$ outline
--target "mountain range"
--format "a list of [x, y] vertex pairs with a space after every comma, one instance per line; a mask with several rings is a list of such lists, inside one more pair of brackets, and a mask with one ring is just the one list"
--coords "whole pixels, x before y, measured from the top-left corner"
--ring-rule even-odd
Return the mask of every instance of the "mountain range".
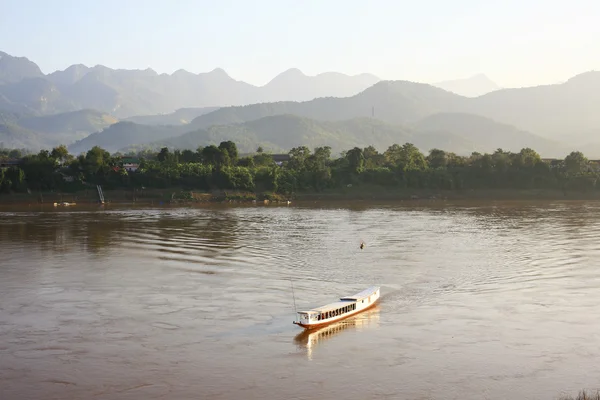
[[[600, 92], [600, 72], [589, 72], [577, 76], [561, 84], [519, 89], [504, 89], [474, 98], [460, 96], [430, 85], [404, 81], [381, 81], [353, 96], [341, 98], [326, 97], [303, 102], [278, 102], [226, 107], [200, 115], [185, 125], [162, 127], [161, 131], [144, 129], [140, 126], [128, 125], [128, 131], [140, 134], [124, 137], [120, 123], [72, 145], [74, 150], [81, 151], [91, 147], [100, 136], [108, 146], [161, 143], [179, 147], [184, 143], [194, 146], [227, 137], [275, 148], [290, 148], [297, 138], [305, 137], [307, 143], [316, 143], [319, 136], [328, 136], [330, 145], [336, 149], [348, 145], [351, 138], [358, 137], [347, 128], [349, 123], [359, 124], [362, 128], [360, 137], [371, 144], [402, 140], [408, 136], [398, 133], [411, 131], [411, 136], [416, 143], [418, 135], [435, 133], [439, 141], [438, 148], [452, 138], [452, 148], [461, 153], [473, 151], [493, 151], [499, 147], [517, 152], [521, 147], [532, 147], [547, 157], [562, 157], [573, 149], [586, 150], [567, 139], [575, 132], [589, 132], [600, 125], [600, 116], [593, 111]], [[372, 137], [374, 131], [363, 123], [366, 117], [397, 127], [386, 131], [391, 135], [385, 139]], [[279, 132], [279, 142], [269, 139], [273, 128]], [[299, 120], [287, 118], [268, 119], [277, 116], [296, 116]], [[330, 123], [345, 123], [346, 130]], [[189, 135], [179, 140], [172, 139], [185, 134]], [[588, 142], [598, 140], [591, 136], [587, 136]], [[298, 128], [298, 121], [302, 121], [302, 129]], [[344, 132], [336, 136], [334, 132]]]
[[92, 109], [111, 114], [118, 118], [169, 113], [181, 108], [200, 107], [216, 107], [286, 100], [302, 101], [324, 96], [343, 97], [353, 95], [379, 81], [379, 77], [369, 74], [350, 76], [339, 73], [329, 72], [313, 76], [307, 76], [297, 69], [291, 69], [282, 73], [263, 86], [255, 86], [232, 78], [223, 70], [218, 68], [206, 73], [195, 74], [181, 69], [171, 74], [159, 74], [152, 69], [138, 70], [113, 69], [100, 65], [89, 67], [81, 64], [73, 65], [64, 70], [45, 75], [35, 63], [23, 57], [15, 57], [0, 51], [0, 109], [21, 113], [40, 115], [52, 114], [85, 109]]
[[[137, 116], [148, 116], [173, 112], [182, 108], [217, 107], [289, 100], [294, 101], [305, 101], [320, 97], [349, 97], [380, 81], [378, 77], [367, 73], [351, 76], [335, 72], [328, 72], [313, 76], [307, 76], [298, 69], [292, 68], [276, 76], [263, 87], [232, 79], [224, 70], [218, 68], [206, 73], [195, 74], [181, 69], [171, 74], [159, 74], [152, 69], [138, 70], [113, 69], [100, 65], [90, 67], [79, 64], [45, 75], [37, 64], [24, 57], [15, 57], [0, 51], [0, 109], [35, 115], [43, 115], [88, 109], [94, 109], [122, 119]], [[468, 79], [439, 83], [440, 87], [467, 96], [497, 89], [496, 85], [482, 74]]]
[[407, 81], [385, 81], [368, 74], [352, 76], [328, 72], [310, 78], [297, 69], [288, 70], [261, 87], [234, 80], [220, 69], [204, 74], [194, 74], [180, 70], [171, 75], [157, 73], [151, 70], [114, 70], [103, 66], [89, 67], [78, 64], [45, 76], [33, 61], [0, 53], [0, 146], [38, 148], [64, 143], [76, 154], [97, 145], [113, 151], [144, 147], [166, 146], [191, 148], [224, 140], [236, 140], [245, 151], [253, 151], [258, 145], [277, 151], [285, 151], [298, 145], [330, 145], [334, 151], [372, 144], [382, 150], [390, 144], [410, 140], [424, 151], [437, 147], [465, 154], [475, 151], [493, 151], [497, 148], [516, 151], [523, 147], [532, 147], [546, 157], [561, 157], [573, 150], [599, 150], [593, 157], [600, 156], [600, 115], [596, 111], [600, 98], [600, 73], [594, 71], [582, 73], [560, 84], [512, 89], [500, 89], [484, 75], [433, 85]]

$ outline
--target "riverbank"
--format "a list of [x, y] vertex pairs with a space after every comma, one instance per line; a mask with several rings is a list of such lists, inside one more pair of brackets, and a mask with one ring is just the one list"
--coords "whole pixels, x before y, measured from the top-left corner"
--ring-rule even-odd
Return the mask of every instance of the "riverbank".
[[[404, 189], [361, 186], [308, 193], [296, 193], [290, 196], [267, 192], [259, 193], [235, 191], [215, 191], [211, 193], [186, 190], [178, 188], [121, 190], [104, 190], [105, 203], [152, 205], [177, 204], [217, 203], [280, 204], [287, 204], [293, 202], [366, 201], [409, 201], [492, 200], [600, 200], [600, 191], [572, 191], [532, 189], [523, 190], [515, 189], [440, 190], [424, 189]], [[64, 203], [86, 205], [99, 204], [98, 194], [95, 189], [87, 189], [74, 192], [41, 192], [0, 194], [0, 204], [25, 205], [44, 204], [59, 205]]]
[[[103, 190], [105, 204], [137, 204], [146, 205], [212, 203], [260, 203], [264, 204], [279, 203], [287, 203], [291, 198], [270, 192], [257, 193], [234, 191], [227, 191], [201, 192], [186, 190], [179, 188], [166, 188], [162, 189], [109, 190]], [[72, 192], [40, 192], [22, 193], [0, 194], [0, 205], [35, 205], [39, 204], [76, 205], [96, 205], [100, 203], [96, 189], [85, 189]]]
[[[380, 201], [425, 200], [467, 200], [471, 199], [490, 200], [518, 200], [529, 199], [552, 200], [587, 200], [600, 199], [600, 191], [580, 192], [565, 192], [558, 190], [543, 190], [531, 189], [527, 190], [507, 189], [451, 190], [405, 189], [393, 189], [387, 190], [377, 187], [372, 188], [359, 187], [308, 193], [297, 193], [291, 196], [287, 196], [271, 193], [259, 193], [232, 191], [221, 191], [208, 193], [185, 190], [180, 188], [121, 190], [104, 190], [105, 203], [175, 204], [210, 203], [260, 203], [264, 204], [279, 203], [286, 203], [290, 201], [308, 202], [321, 201], [341, 201], [364, 200]], [[99, 204], [97, 191], [90, 189], [70, 193], [58, 192], [17, 193], [0, 195], [0, 204], [51, 204], [55, 203], [94, 204]]]

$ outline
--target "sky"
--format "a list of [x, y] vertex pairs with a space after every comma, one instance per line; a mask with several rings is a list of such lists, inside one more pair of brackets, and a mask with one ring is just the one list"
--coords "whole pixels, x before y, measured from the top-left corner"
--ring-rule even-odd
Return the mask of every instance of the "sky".
[[286, 69], [297, 68], [309, 75], [332, 71], [350, 74], [371, 73], [383, 79], [398, 79], [429, 83], [462, 78], [483, 73], [502, 87], [519, 87], [562, 82], [577, 74], [600, 68], [600, 1], [594, 0], [520, 0], [491, 1], [455, 0], [295, 0], [170, 0], [102, 0], [0, 0], [0, 50], [15, 56], [24, 56], [37, 63], [45, 74], [79, 63], [89, 66], [101, 64], [111, 68], [138, 69], [151, 68], [160, 73], [171, 73], [181, 68], [197, 74], [221, 68], [235, 79], [261, 86]]

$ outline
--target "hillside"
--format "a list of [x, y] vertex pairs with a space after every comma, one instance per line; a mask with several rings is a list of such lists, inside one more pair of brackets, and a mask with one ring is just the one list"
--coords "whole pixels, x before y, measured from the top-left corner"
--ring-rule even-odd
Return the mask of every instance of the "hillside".
[[38, 150], [45, 147], [51, 147], [51, 143], [45, 141], [44, 137], [38, 133], [23, 128], [11, 122], [4, 123], [0, 118], [0, 148], [23, 149], [33, 149]]
[[43, 148], [50, 148], [62, 144], [70, 144], [75, 140], [83, 138], [116, 122], [116, 118], [112, 116], [92, 110], [84, 110], [61, 114], [57, 114], [46, 116], [34, 116], [12, 112], [0, 109], [0, 142], [4, 142], [5, 147], [26, 148], [33, 151], [37, 151]]
[[60, 136], [65, 143], [69, 143], [77, 139], [80, 139], [90, 134], [98, 131], [117, 122], [116, 118], [108, 114], [92, 110], [81, 110], [72, 112], [36, 117], [27, 117], [18, 120], [18, 125], [27, 129], [45, 134], [54, 137]]
[[402, 140], [410, 138], [410, 132], [403, 128], [389, 125], [377, 120], [365, 118], [334, 122], [317, 121], [292, 115], [276, 115], [240, 124], [216, 125], [208, 128], [187, 133], [181, 136], [152, 143], [150, 145], [157, 148], [164, 146], [183, 149], [196, 149], [199, 145], [217, 144], [225, 140], [232, 140], [238, 145], [241, 152], [248, 152], [255, 151], [258, 146], [262, 146], [266, 150], [286, 152], [293, 147], [304, 146], [311, 148], [319, 146], [331, 146], [334, 153], [356, 146], [366, 146], [370, 144], [382, 146], [394, 138]]
[[[468, 155], [474, 151], [485, 152], [494, 152], [498, 147], [516, 152], [527, 146], [553, 153], [548, 156], [564, 156], [566, 149], [559, 144], [554, 145], [547, 140], [525, 132], [519, 132], [516, 128], [476, 116], [452, 115], [439, 114], [425, 119], [411, 127], [390, 124], [371, 118], [358, 118], [340, 121], [319, 121], [292, 115], [278, 115], [238, 124], [218, 125], [184, 134], [177, 137], [142, 143], [121, 149], [121, 151], [144, 148], [158, 149], [164, 146], [175, 149], [193, 149], [227, 140], [235, 141], [241, 152], [252, 152], [259, 146], [274, 152], [286, 152], [293, 147], [304, 146], [311, 148], [319, 146], [330, 146], [334, 154], [356, 146], [361, 147], [372, 145], [383, 152], [390, 144], [411, 142], [425, 153], [434, 148], [438, 148], [464, 155]], [[442, 129], [448, 123], [448, 129]]]
[[189, 123], [194, 119], [200, 116], [216, 110], [219, 108], [217, 107], [202, 107], [198, 108], [181, 108], [172, 113], [166, 114], [135, 116], [124, 119], [124, 121], [128, 121], [144, 125], [184, 125]]
[[85, 152], [97, 145], [111, 152], [114, 152], [125, 146], [129, 146], [134, 144], [151, 142], [168, 138], [173, 136], [182, 134], [185, 131], [178, 127], [141, 125], [126, 121], [122, 121], [108, 127], [103, 130], [90, 135], [69, 145], [69, 151], [74, 154]]
[[532, 133], [520, 130], [513, 126], [497, 122], [487, 118], [472, 114], [456, 113], [438, 113], [425, 118], [410, 126], [414, 129], [421, 132], [446, 134], [450, 133], [466, 139], [474, 145], [473, 151], [484, 152], [493, 152], [496, 148], [516, 152], [528, 147], [547, 157], [564, 157], [568, 148], [565, 144], [546, 139]]
[[593, 71], [578, 75], [561, 84], [514, 89], [505, 89], [496, 91], [474, 99], [464, 111], [484, 116], [507, 123], [540, 135], [562, 140], [568, 140], [571, 135], [593, 131], [597, 131], [600, 126], [600, 115], [597, 111], [600, 103], [600, 71]]
[[307, 76], [296, 70], [291, 73], [287, 70], [263, 86], [257, 86], [233, 79], [224, 70], [217, 68], [210, 72], [194, 74], [181, 69], [171, 74], [159, 74], [152, 69], [138, 70], [113, 69], [100, 65], [89, 67], [81, 64], [73, 65], [64, 70], [44, 75], [36, 64], [24, 57], [16, 57], [0, 52], [0, 107], [7, 110], [32, 112], [42, 115], [87, 109], [94, 109], [114, 115], [121, 119], [134, 116], [170, 113], [177, 109], [242, 105], [263, 102], [288, 100], [303, 101], [322, 96], [351, 96], [379, 81], [376, 76], [365, 74], [352, 76], [336, 73], [327, 73], [314, 76]]
[[245, 122], [270, 116], [290, 114], [323, 121], [336, 121], [373, 116], [378, 119], [395, 124], [404, 124], [411, 123], [434, 113], [464, 108], [468, 99], [429, 85], [405, 81], [382, 81], [351, 97], [341, 98], [320, 98], [304, 102], [284, 102], [266, 103], [237, 107], [223, 107], [216, 111], [201, 116], [195, 119], [190, 123], [190, 127], [201, 129], [214, 125], [222, 125]]

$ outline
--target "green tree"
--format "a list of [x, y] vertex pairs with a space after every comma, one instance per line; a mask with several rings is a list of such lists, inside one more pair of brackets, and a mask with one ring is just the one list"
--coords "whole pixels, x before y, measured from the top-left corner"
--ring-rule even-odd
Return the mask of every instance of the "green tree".
[[168, 160], [170, 155], [170, 152], [168, 148], [163, 146], [157, 156], [157, 160], [161, 162], [164, 162]]
[[448, 158], [446, 152], [442, 150], [436, 149], [431, 149], [426, 159], [428, 164], [430, 168], [436, 169], [441, 168], [446, 168], [448, 165]]
[[71, 161], [72, 161], [73, 157], [74, 156], [70, 155], [68, 150], [66, 146], [65, 145], [61, 145], [56, 147], [51, 151], [50, 156], [52, 158], [58, 162], [58, 164], [62, 165]]
[[564, 162], [565, 170], [568, 175], [578, 175], [582, 174], [588, 170], [589, 162], [587, 158], [580, 151], [574, 151], [565, 157]]
[[305, 168], [305, 164], [308, 158], [311, 154], [310, 150], [305, 146], [298, 147], [292, 148], [289, 152], [290, 159], [288, 163], [288, 168], [293, 170], [300, 171]]
[[348, 161], [349, 166], [351, 173], [359, 174], [364, 171], [365, 163], [365, 158], [362, 149], [358, 147], [354, 147], [354, 148], [346, 152], [345, 156]]
[[379, 153], [373, 146], [368, 146], [363, 149], [363, 155], [365, 159], [365, 168], [371, 169], [384, 166], [385, 162], [385, 158], [383, 154]]
[[227, 165], [233, 165], [237, 164], [238, 158], [238, 152], [237, 147], [235, 143], [231, 141], [224, 141], [219, 144], [219, 148], [225, 155], [222, 156], [221, 161], [223, 163], [227, 162]]

